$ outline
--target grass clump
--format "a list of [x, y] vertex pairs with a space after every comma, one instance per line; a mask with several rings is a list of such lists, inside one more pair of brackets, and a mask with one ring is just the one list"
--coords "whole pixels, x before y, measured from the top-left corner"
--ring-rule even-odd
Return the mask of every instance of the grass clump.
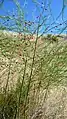
[[0, 97], [0, 119], [5, 119], [3, 118], [8, 119], [15, 119], [16, 112], [17, 106], [17, 101], [14, 93], [13, 95], [11, 92], [7, 93], [7, 95], [5, 95], [5, 94], [1, 92]]
[[[42, 40], [37, 38], [35, 41], [26, 40], [22, 40], [11, 38], [3, 39], [3, 35], [0, 39], [0, 85], [0, 118], [3, 119], [35, 119], [39, 118], [41, 119], [43, 118], [48, 119], [52, 119], [52, 118], [56, 119], [60, 119], [59, 115], [60, 117], [60, 114], [62, 119], [63, 111], [64, 110], [65, 111], [66, 110], [67, 112], [67, 108], [63, 106], [65, 106], [67, 97], [65, 97], [67, 89], [66, 90], [67, 82], [67, 43], [66, 41], [58, 40], [58, 42], [50, 42], [47, 40]], [[54, 36], [50, 36], [50, 38], [56, 39], [56, 37]], [[66, 112], [64, 112], [64, 118], [66, 119]], [[60, 106], [61, 107], [61, 102], [63, 105], [61, 110]], [[62, 99], [63, 97], [63, 101]], [[50, 112], [49, 110], [50, 108]], [[59, 109], [59, 113], [58, 111]]]

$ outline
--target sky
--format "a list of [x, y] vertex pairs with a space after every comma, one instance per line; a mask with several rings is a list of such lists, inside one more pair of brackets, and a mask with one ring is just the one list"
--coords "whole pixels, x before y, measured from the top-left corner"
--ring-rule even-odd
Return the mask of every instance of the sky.
[[[49, 17], [47, 21], [47, 23], [55, 21], [57, 23], [63, 22], [63, 21], [67, 20], [67, 0], [64, 0], [65, 4], [65, 7], [63, 4], [63, 0], [18, 0], [21, 7], [21, 8], [25, 14], [25, 19], [29, 21], [30, 20], [31, 21], [35, 21], [39, 15], [42, 10], [43, 6], [42, 8], [43, 4], [45, 4], [45, 9], [49, 9], [49, 10], [45, 10], [43, 14], [44, 15], [48, 15]], [[12, 1], [14, 0], [4, 0], [3, 4], [1, 5], [0, 6], [0, 16], [4, 16], [7, 15], [5, 16], [9, 15], [12, 16], [10, 15], [15, 14], [16, 16], [17, 12], [16, 10], [17, 8], [14, 2]], [[49, 2], [51, 2], [50, 7], [50, 9], [48, 6]], [[63, 14], [60, 14], [62, 10], [63, 9]], [[64, 7], [64, 9], [62, 8]], [[51, 17], [50, 15], [51, 13]], [[1, 1], [3, 0], [0, 0]]]
[[[34, 10], [35, 12], [34, 8], [35, 10], [35, 3], [34, 5], [32, 1], [37, 1], [39, 2], [37, 3], [42, 3], [42, 1], [47, 1], [45, 3], [49, 1], [51, 1], [51, 7], [54, 18], [55, 17], [58, 15], [61, 10], [63, 6], [63, 0], [18, 0], [21, 6], [24, 7], [24, 5], [26, 9], [27, 7], [28, 16], [30, 16], [30, 15]], [[13, 1], [14, 0], [4, 0], [4, 3], [3, 4], [0, 8], [0, 15], [2, 15], [6, 14], [5, 11], [10, 11], [10, 13], [14, 10], [12, 9], [16, 10], [16, 7]], [[65, 6], [65, 15], [67, 12], [67, 10]], [[40, 7], [42, 6], [39, 4], [39, 8]], [[3, 0], [0, 0], [1, 1]], [[22, 2], [23, 1], [25, 2]], [[24, 3], [26, 4], [23, 4]], [[66, 0], [66, 1], [67, 1], [67, 0]]]

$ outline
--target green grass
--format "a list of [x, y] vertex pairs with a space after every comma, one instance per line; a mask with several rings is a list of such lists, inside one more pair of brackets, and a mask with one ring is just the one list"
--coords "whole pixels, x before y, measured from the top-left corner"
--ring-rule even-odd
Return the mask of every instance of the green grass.
[[[36, 45], [36, 41], [31, 41], [27, 39], [25, 40], [20, 40], [17, 38], [7, 37], [2, 34], [1, 33], [0, 42], [0, 119], [36, 119], [41, 119], [42, 117], [46, 119], [60, 119], [60, 117], [57, 115], [61, 115], [61, 119], [63, 114], [63, 105], [62, 108], [62, 112], [60, 108], [62, 102], [64, 106], [66, 102], [66, 100], [63, 102], [65, 102], [64, 104], [61, 100], [62, 95], [64, 94], [64, 98], [66, 94], [63, 93], [67, 90], [66, 88], [67, 84], [67, 41], [62, 41], [60, 38], [57, 42], [53, 42], [47, 39], [46, 40], [42, 39], [43, 40], [39, 39], [38, 40]], [[60, 100], [57, 105], [53, 103], [58, 103], [57, 102], [60, 95]], [[65, 113], [64, 112], [64, 119], [66, 119]], [[53, 112], [53, 107], [55, 109]], [[37, 118], [37, 115], [39, 115], [39, 117]], [[51, 103], [52, 101], [52, 105], [50, 105]], [[45, 104], [49, 104], [48, 106]], [[66, 110], [67, 112], [67, 109], [65, 106]], [[55, 99], [52, 98], [56, 97], [55, 98]], [[65, 100], [67, 98], [66, 96]], [[57, 111], [60, 110], [60, 112]], [[40, 112], [37, 111], [39, 110]], [[47, 112], [48, 109], [48, 114]], [[35, 49], [36, 47], [36, 51]], [[58, 92], [58, 96], [57, 94]]]

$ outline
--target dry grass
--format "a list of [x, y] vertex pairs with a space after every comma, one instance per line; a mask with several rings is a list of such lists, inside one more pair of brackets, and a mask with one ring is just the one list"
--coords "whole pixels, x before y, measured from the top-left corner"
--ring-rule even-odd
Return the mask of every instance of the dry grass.
[[[37, 45], [36, 46], [36, 50], [34, 60], [33, 57], [33, 56], [35, 48], [35, 44], [36, 40], [33, 41], [33, 42], [27, 39], [25, 40], [21, 40], [14, 38], [9, 37], [7, 38], [1, 34], [0, 41], [0, 103], [1, 107], [0, 109], [1, 113], [0, 118], [1, 116], [1, 119], [45, 119], [67, 119], [67, 104], [66, 106], [67, 100], [67, 95], [66, 97], [67, 91], [67, 87], [66, 89], [67, 83], [67, 42], [65, 41], [60, 40], [57, 42], [51, 42], [48, 40], [44, 40], [38, 39]], [[12, 110], [13, 115], [10, 115], [11, 111]], [[33, 68], [32, 65], [32, 61], [33, 63]], [[32, 73], [31, 75], [31, 71], [32, 69]], [[15, 103], [15, 105], [12, 104]], [[30, 82], [30, 86], [29, 84]]]

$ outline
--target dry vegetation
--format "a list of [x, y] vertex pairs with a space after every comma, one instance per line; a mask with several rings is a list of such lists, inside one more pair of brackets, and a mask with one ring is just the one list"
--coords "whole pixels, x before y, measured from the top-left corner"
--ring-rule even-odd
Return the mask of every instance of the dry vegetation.
[[[48, 39], [48, 36], [46, 39], [45, 37], [37, 40], [37, 45], [34, 44], [36, 44], [36, 40], [30, 41], [30, 39], [22, 40], [24, 39], [19, 40], [18, 38], [4, 36], [2, 32], [0, 35], [0, 119], [67, 119], [67, 72], [67, 41], [63, 41], [59, 38], [60, 39], [56, 42]], [[36, 47], [36, 52], [35, 50]], [[35, 52], [35, 56], [34, 54]]]

